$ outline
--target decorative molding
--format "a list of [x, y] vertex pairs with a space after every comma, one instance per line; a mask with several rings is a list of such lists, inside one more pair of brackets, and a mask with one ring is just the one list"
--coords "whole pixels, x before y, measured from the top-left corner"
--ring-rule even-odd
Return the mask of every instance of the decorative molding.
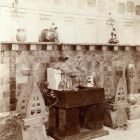
[[35, 44], [31, 44], [30, 46], [30, 50], [36, 50], [36, 45]]
[[78, 51], [82, 50], [82, 46], [81, 45], [77, 45], [76, 48], [77, 52]]
[[49, 51], [53, 50], [53, 45], [49, 44], [47, 46], [47, 51]]
[[125, 46], [125, 51], [129, 51], [129, 46]]
[[114, 46], [114, 51], [118, 51], [119, 50], [118, 46]]
[[135, 50], [139, 50], [139, 45], [122, 44], [104, 44], [97, 43], [93, 44], [91, 43], [87, 44], [83, 43], [72, 43], [74, 44], [69, 43], [65, 43], [59, 44], [51, 42], [2, 42], [1, 45], [1, 51], [6, 51], [4, 52], [11, 51], [33, 51], [31, 50], [40, 51], [55, 51], [67, 50], [84, 51], [82, 50], [93, 51], [109, 51], [107, 50], [113, 51], [117, 51], [121, 50], [128, 51], [131, 49], [129, 48], [134, 48]]
[[12, 50], [18, 50], [18, 44], [12, 44]]
[[140, 46], [136, 46], [136, 51], [140, 52], [138, 51], [140, 51]]
[[89, 47], [89, 51], [94, 51], [95, 50], [95, 46], [90, 45]]
[[107, 46], [102, 46], [102, 51], [107, 51]]

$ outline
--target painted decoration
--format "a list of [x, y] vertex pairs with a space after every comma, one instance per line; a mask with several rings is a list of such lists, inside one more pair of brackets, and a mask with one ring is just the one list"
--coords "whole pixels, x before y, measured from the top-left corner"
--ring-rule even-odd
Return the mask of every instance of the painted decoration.
[[118, 3], [117, 9], [118, 13], [123, 14], [125, 13], [125, 4], [123, 3]]
[[140, 15], [140, 5], [136, 5], [135, 9], [136, 15]]
[[128, 1], [126, 7], [127, 12], [133, 12], [134, 10], [134, 2], [132, 1]]

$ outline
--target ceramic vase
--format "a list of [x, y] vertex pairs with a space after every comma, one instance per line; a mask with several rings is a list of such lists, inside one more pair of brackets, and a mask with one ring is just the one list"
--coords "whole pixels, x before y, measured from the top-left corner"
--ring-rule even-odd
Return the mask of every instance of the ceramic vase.
[[25, 29], [17, 29], [16, 38], [17, 41], [20, 42], [24, 42], [26, 39]]

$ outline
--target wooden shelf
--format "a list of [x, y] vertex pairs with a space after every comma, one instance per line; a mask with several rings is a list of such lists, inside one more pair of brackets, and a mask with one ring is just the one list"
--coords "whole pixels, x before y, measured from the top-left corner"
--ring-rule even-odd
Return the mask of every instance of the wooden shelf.
[[107, 44], [99, 43], [67, 43], [63, 43], [45, 42], [2, 42], [0, 43], [1, 51], [34, 51], [38, 50], [51, 51], [55, 50], [56, 51], [67, 50], [65, 49], [70, 48], [72, 50], [79, 51], [83, 50], [92, 51], [121, 51], [119, 50], [126, 51], [130, 51], [128, 50], [132, 49], [136, 51], [140, 51], [140, 45], [122, 44], [111, 44], [105, 43]]

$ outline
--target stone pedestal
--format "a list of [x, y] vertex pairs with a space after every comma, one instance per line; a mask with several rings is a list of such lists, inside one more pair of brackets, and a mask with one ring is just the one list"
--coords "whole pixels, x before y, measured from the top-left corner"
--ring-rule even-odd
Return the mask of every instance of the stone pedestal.
[[76, 91], [56, 91], [54, 92], [58, 99], [58, 103], [57, 104], [54, 108], [50, 110], [49, 119], [49, 133], [57, 140], [64, 140], [62, 139], [68, 140], [72, 139], [73, 140], [86, 140], [89, 138], [93, 138], [105, 135], [109, 134], [108, 133], [108, 131], [103, 130], [103, 123], [105, 110], [104, 103], [105, 99], [104, 94], [104, 90], [101, 88], [96, 89], [92, 88], [86, 88], [88, 89], [83, 89]]
[[126, 85], [124, 81], [124, 78], [120, 77], [122, 78], [119, 78], [119, 80], [117, 84], [116, 91], [114, 98], [111, 100], [109, 101], [111, 102], [106, 103], [106, 112], [104, 124], [111, 127], [112, 128], [116, 128], [121, 127], [125, 129], [127, 128], [127, 117], [126, 110], [127, 110], [129, 106], [127, 102], [127, 96]]

